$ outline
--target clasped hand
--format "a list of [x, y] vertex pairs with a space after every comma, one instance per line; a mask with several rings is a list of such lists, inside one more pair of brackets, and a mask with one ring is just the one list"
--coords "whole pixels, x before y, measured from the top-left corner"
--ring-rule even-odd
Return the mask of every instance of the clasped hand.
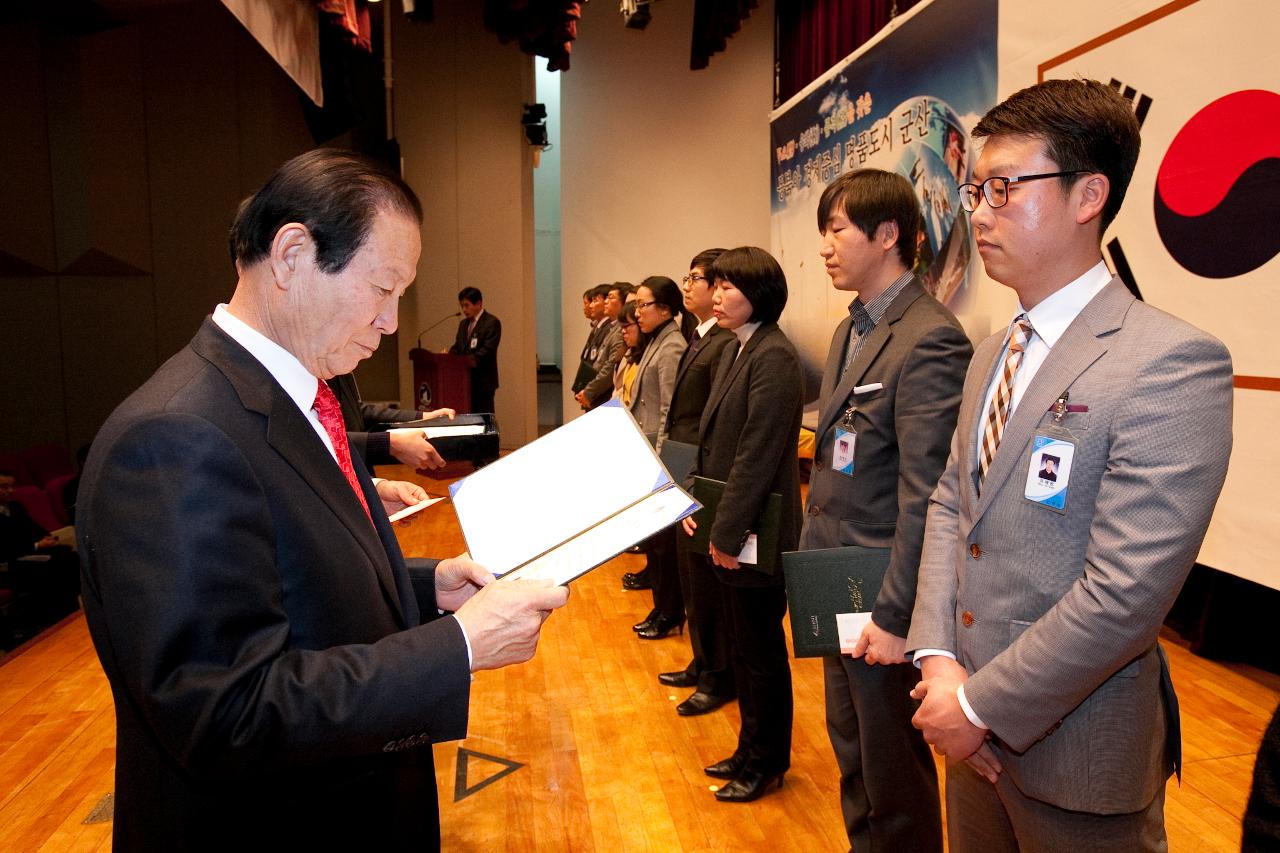
[[986, 740], [990, 732], [975, 725], [969, 720], [959, 702], [957, 692], [967, 679], [968, 673], [958, 662], [941, 655], [932, 655], [925, 658], [922, 668], [924, 677], [911, 692], [912, 697], [922, 702], [912, 719], [913, 725], [921, 731], [926, 742], [932, 746], [935, 752], [952, 762], [963, 760], [990, 782], [995, 783], [1002, 768]]

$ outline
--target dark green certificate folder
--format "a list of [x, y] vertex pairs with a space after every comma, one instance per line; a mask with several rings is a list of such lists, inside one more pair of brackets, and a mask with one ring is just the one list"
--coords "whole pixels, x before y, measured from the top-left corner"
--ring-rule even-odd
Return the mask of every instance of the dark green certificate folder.
[[[778, 567], [779, 539], [782, 496], [776, 492], [769, 494], [758, 522], [749, 531], [757, 535], [757, 550], [758, 564], [742, 563], [743, 567], [771, 575], [776, 574]], [[711, 530], [725, 487], [725, 482], [695, 475], [690, 494], [704, 507], [692, 516], [698, 527], [691, 538], [693, 548], [699, 553], [708, 553]]]
[[866, 612], [873, 609], [889, 564], [891, 550], [850, 546], [838, 548], [788, 552], [782, 555], [795, 658], [840, 654], [836, 614]]

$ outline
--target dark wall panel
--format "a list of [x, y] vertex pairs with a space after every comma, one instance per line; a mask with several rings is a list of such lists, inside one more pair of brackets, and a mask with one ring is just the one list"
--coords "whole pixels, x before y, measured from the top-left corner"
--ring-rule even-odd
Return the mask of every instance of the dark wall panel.
[[4, 390], [0, 409], [0, 449], [17, 450], [42, 442], [66, 443], [68, 439], [64, 415], [58, 296], [56, 279], [52, 277], [26, 278], [0, 277], [0, 343], [3, 347], [3, 355], [0, 359], [0, 389]]
[[143, 25], [143, 35], [149, 176], [158, 348], [161, 359], [183, 347], [215, 305], [230, 298], [236, 278], [226, 248], [226, 232], [241, 197], [239, 185], [236, 66], [226, 58], [233, 57], [240, 24], [220, 5], [198, 4], [168, 11]]
[[153, 299], [154, 289], [151, 277], [103, 277], [75, 276], [59, 278], [60, 325], [65, 393], [66, 429], [71, 449], [88, 442], [111, 411], [156, 370], [156, 318]]

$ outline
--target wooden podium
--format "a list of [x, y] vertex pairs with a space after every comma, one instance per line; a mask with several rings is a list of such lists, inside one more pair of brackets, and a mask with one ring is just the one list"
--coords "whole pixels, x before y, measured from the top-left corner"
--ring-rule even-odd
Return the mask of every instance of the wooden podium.
[[451, 408], [460, 413], [471, 412], [470, 381], [470, 369], [473, 363], [473, 357], [438, 353], [419, 348], [409, 350], [409, 356], [414, 368], [414, 401], [412, 407], [424, 411], [445, 407]]

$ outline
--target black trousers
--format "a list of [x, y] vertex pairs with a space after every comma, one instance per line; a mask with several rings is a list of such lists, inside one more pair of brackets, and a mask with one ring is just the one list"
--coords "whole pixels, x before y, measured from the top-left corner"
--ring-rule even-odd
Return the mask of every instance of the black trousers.
[[844, 655], [830, 655], [823, 657], [827, 729], [840, 773], [841, 807], [851, 848], [859, 852], [908, 851], [915, 853], [941, 853], [943, 846], [938, 786], [932, 754], [921, 733], [911, 725], [911, 718], [919, 704], [908, 695], [921, 678], [913, 664], [871, 665]]
[[687, 629], [692, 651], [692, 659], [685, 671], [697, 681], [697, 690], [715, 696], [730, 699], [737, 695], [729, 648], [729, 629], [723, 601], [722, 586], [705, 555], [692, 550], [689, 537], [681, 531], [677, 533], [677, 562], [687, 621]]
[[676, 537], [683, 534], [677, 525], [652, 536], [647, 543], [649, 580], [651, 584], [654, 607], [661, 615], [669, 620], [685, 618], [685, 603], [679, 574]]
[[[787, 608], [785, 589], [782, 585], [757, 587], [732, 585], [721, 581], [722, 601], [727, 618], [730, 651], [742, 722], [735, 754], [746, 756], [746, 769], [766, 774], [781, 773], [789, 768], [793, 715], [792, 679], [782, 622]], [[736, 571], [752, 571], [744, 568]]]

